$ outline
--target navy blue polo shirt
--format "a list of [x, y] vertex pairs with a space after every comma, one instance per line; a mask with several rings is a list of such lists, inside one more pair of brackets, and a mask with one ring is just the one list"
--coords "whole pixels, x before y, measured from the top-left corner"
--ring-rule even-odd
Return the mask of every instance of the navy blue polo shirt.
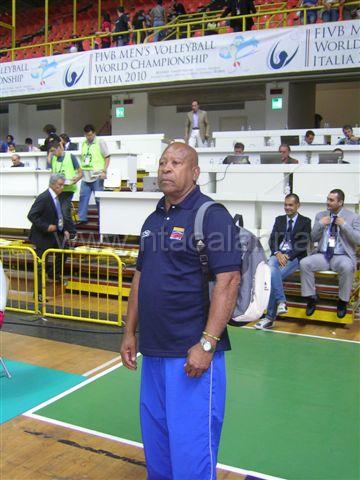
[[[164, 196], [159, 202], [156, 209], [146, 220], [141, 231], [141, 245], [137, 265], [137, 269], [141, 272], [138, 301], [139, 309], [139, 350], [143, 355], [166, 357], [185, 357], [189, 348], [199, 342], [206, 323], [203, 295], [203, 286], [199, 258], [194, 242], [194, 222], [196, 213], [201, 204], [212, 199], [201, 193], [198, 186], [179, 204], [173, 205], [166, 212]], [[213, 275], [224, 272], [239, 271], [241, 255], [236, 243], [236, 228], [232, 218], [223, 206], [213, 206], [207, 211], [204, 221], [204, 232], [210, 271]], [[226, 328], [216, 350], [230, 350], [230, 345]]]

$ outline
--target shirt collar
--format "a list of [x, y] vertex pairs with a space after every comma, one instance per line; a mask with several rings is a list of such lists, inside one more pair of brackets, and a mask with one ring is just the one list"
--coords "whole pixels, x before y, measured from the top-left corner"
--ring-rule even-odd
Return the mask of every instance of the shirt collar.
[[48, 188], [50, 189], [48, 189], [50, 193], [50, 196], [51, 194], [53, 200], [55, 200], [57, 197], [56, 193], [53, 191], [51, 187]]
[[291, 219], [288, 215], [287, 218], [287, 223], [289, 223], [290, 219], [293, 221], [293, 226], [294, 226], [297, 220], [299, 214], [298, 213], [292, 218]]
[[[190, 210], [192, 209], [194, 204], [201, 194], [200, 189], [198, 185], [196, 185], [194, 189], [185, 197], [183, 201], [178, 204], [174, 205], [178, 208], [181, 208], [186, 210]], [[160, 200], [157, 205], [156, 209], [158, 210], [162, 210], [162, 212], [165, 208], [165, 196], [160, 199]]]

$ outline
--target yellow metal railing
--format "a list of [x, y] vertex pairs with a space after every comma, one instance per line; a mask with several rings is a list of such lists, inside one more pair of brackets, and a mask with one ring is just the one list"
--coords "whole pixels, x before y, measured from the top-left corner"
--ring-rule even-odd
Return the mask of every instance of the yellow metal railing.
[[30, 246], [16, 245], [12, 243], [8, 245], [0, 245], [0, 258], [9, 282], [9, 289], [6, 309], [11, 311], [37, 314], [39, 309], [38, 300], [38, 258], [34, 250]]
[[109, 251], [84, 247], [79, 247], [74, 250], [68, 250], [50, 249], [44, 252], [41, 260], [42, 268], [42, 312], [43, 316], [60, 318], [106, 324], [111, 325], [122, 325], [122, 273], [123, 265], [118, 255]]
[[[58, 40], [13, 48], [1, 49], [0, 54], [11, 53], [11, 60], [14, 60], [17, 52], [21, 50], [34, 49], [43, 49], [45, 55], [53, 55], [55, 47], [70, 45], [74, 42], [80, 42], [89, 41], [91, 50], [95, 47], [95, 39], [99, 38], [110, 37], [114, 40], [119, 36], [127, 35], [128, 36], [132, 35], [133, 41], [139, 44], [145, 33], [145, 43], [149, 42], [153, 37], [155, 33], [169, 30], [176, 31], [175, 37], [180, 39], [180, 36], [188, 38], [192, 37], [194, 33], [199, 31], [203, 34], [207, 28], [208, 22], [216, 22], [217, 25], [215, 30], [220, 31], [223, 26], [219, 24], [233, 20], [241, 20], [242, 24], [242, 30], [246, 30], [246, 20], [251, 17], [257, 27], [269, 28], [275, 16], [282, 15], [282, 19], [278, 21], [284, 26], [288, 25], [289, 16], [296, 14], [296, 18], [302, 18], [302, 22], [306, 25], [307, 21], [307, 17], [306, 12], [323, 10], [324, 6], [318, 6], [309, 8], [299, 7], [288, 9], [284, 8], [284, 2], [280, 2], [270, 5], [261, 6], [255, 14], [221, 17], [220, 11], [199, 13], [192, 16], [196, 20], [187, 21], [183, 20], [189, 15], [181, 16], [163, 26], [141, 29], [131, 30], [116, 33], [108, 32], [96, 35], [83, 36], [71, 39]], [[345, 4], [347, 6], [356, 5], [358, 1], [352, 1]], [[274, 5], [280, 5], [280, 8], [275, 8]], [[333, 7], [339, 6], [339, 4], [334, 4]]]

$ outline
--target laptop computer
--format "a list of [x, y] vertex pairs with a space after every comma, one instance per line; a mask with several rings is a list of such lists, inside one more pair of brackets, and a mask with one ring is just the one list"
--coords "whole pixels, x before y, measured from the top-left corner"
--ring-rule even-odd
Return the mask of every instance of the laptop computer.
[[263, 164], [279, 164], [283, 163], [281, 161], [280, 154], [278, 153], [261, 153], [260, 156], [260, 163]]
[[319, 153], [319, 164], [336, 164], [341, 163], [342, 158], [342, 154], [340, 153], [334, 152], [330, 152], [328, 153]]
[[249, 157], [248, 155], [229, 155], [223, 160], [223, 164], [250, 164]]
[[286, 144], [290, 146], [298, 146], [299, 144], [299, 136], [297, 135], [286, 135], [280, 137], [281, 141], [282, 144]]

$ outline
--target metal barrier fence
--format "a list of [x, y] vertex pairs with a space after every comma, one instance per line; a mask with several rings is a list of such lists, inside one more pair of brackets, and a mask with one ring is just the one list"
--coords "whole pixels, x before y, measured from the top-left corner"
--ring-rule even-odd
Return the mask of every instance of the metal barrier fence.
[[42, 315], [44, 316], [121, 326], [122, 322], [122, 271], [123, 265], [120, 259], [115, 253], [97, 249], [90, 249], [84, 247], [84, 249], [68, 250], [49, 249], [44, 252], [41, 260], [42, 272], [42, 286], [41, 290], [42, 300]]
[[9, 281], [9, 288], [7, 304], [7, 310], [26, 313], [38, 313], [39, 309], [38, 298], [38, 258], [34, 250], [28, 246], [10, 244], [8, 245], [0, 245], [0, 259], [2, 262], [5, 273]]

